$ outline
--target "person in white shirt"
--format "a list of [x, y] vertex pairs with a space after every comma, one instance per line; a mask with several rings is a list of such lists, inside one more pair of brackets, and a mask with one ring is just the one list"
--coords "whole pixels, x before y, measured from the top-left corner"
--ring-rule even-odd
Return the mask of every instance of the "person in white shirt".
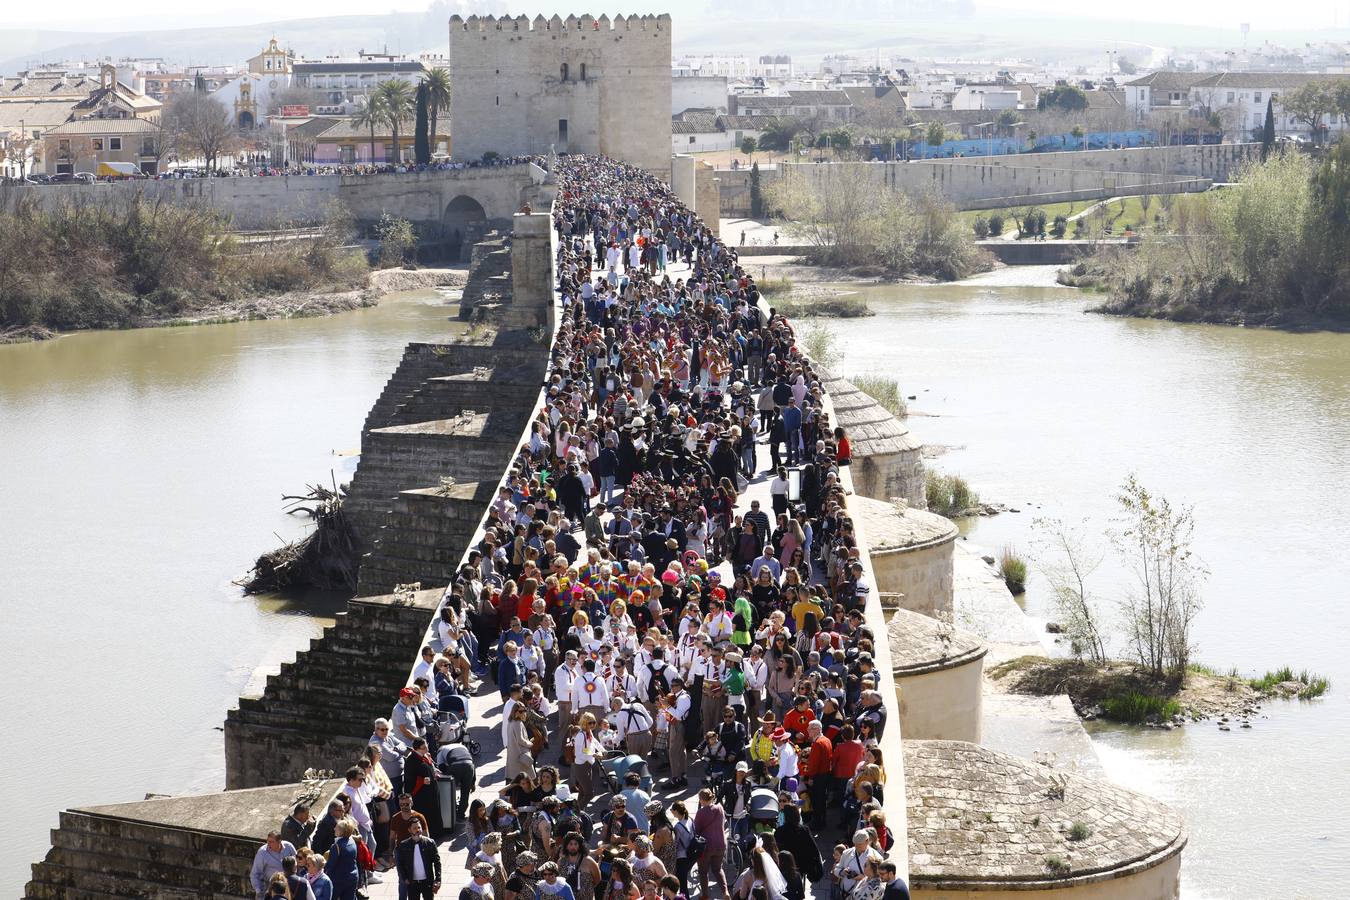
[[584, 712], [579, 719], [579, 729], [572, 739], [574, 751], [571, 778], [577, 797], [577, 809], [584, 811], [595, 792], [594, 784], [595, 770], [604, 755], [604, 749], [600, 739], [595, 730], [598, 720], [591, 712]]
[[572, 689], [573, 683], [578, 674], [577, 665], [578, 653], [574, 650], [567, 650], [562, 664], [554, 672], [554, 694], [558, 709], [557, 730], [565, 743], [567, 730], [573, 719], [572, 698]]
[[613, 699], [627, 699], [636, 697], [638, 687], [637, 679], [631, 672], [627, 671], [627, 667], [622, 657], [616, 657], [606, 684]]
[[685, 736], [686, 720], [689, 716], [692, 702], [690, 695], [685, 691], [683, 679], [676, 678], [672, 683], [673, 698], [661, 702], [657, 717], [657, 730], [666, 733], [671, 774], [668, 786], [674, 788], [685, 787], [688, 783], [685, 774], [687, 770], [687, 750]]
[[435, 668], [436, 650], [430, 645], [424, 645], [421, 651], [421, 659], [415, 664], [412, 676], [414, 684], [418, 678], [425, 678], [434, 691], [435, 679]]
[[596, 721], [605, 715], [609, 706], [609, 691], [604, 678], [597, 670], [595, 660], [588, 659], [583, 662], [582, 671], [573, 682], [571, 693], [572, 709], [579, 714], [589, 712]]
[[785, 789], [786, 778], [796, 779], [798, 772], [799, 753], [790, 740], [788, 732], [780, 727], [772, 734], [779, 762], [775, 775], [781, 789]]
[[373, 824], [367, 805], [370, 800], [370, 793], [364, 783], [365, 775], [359, 767], [353, 766], [345, 771], [345, 783], [339, 792], [351, 798], [351, 816], [355, 820], [362, 838], [370, 849], [375, 847]]
[[845, 851], [833, 870], [833, 874], [839, 881], [846, 897], [858, 882], [864, 878], [868, 861], [878, 855], [870, 847], [870, 836], [866, 830], [859, 830], [853, 835], [852, 848]]
[[627, 753], [645, 758], [650, 754], [654, 740], [653, 730], [655, 722], [653, 714], [641, 703], [631, 697], [622, 701], [617, 697], [611, 701], [614, 710], [610, 716], [625, 746]]

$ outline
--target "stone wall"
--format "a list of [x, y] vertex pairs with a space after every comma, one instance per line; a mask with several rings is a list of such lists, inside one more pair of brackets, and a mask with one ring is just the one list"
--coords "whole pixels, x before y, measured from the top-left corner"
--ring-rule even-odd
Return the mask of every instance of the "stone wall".
[[[1233, 180], [1239, 167], [1260, 153], [1258, 144], [1225, 144], [1217, 145], [1060, 152], [920, 161], [812, 164], [789, 163], [775, 167], [760, 167], [764, 186], [781, 177], [802, 176], [818, 182], [836, 178], [866, 181], [882, 188], [912, 192], [935, 188], [963, 209], [999, 208], [1010, 205], [1097, 199], [1142, 191], [1144, 187], [1156, 193], [1204, 191], [1212, 182]], [[719, 171], [723, 217], [749, 216], [749, 169]]]
[[669, 15], [601, 17], [503, 18], [455, 15], [449, 21], [450, 76], [455, 86], [451, 118], [451, 147], [455, 159], [474, 160], [491, 151], [506, 156], [567, 152], [610, 155], [668, 177], [670, 172], [671, 20]]
[[50, 207], [66, 202], [99, 204], [141, 196], [154, 201], [210, 205], [226, 214], [238, 231], [310, 226], [322, 222], [331, 203], [342, 202], [360, 224], [375, 224], [385, 213], [409, 219], [431, 237], [459, 228], [463, 232], [472, 221], [495, 221], [503, 227], [546, 175], [540, 167], [528, 164], [400, 174], [241, 177], [40, 186], [0, 187], [0, 205], [8, 205], [28, 197]]

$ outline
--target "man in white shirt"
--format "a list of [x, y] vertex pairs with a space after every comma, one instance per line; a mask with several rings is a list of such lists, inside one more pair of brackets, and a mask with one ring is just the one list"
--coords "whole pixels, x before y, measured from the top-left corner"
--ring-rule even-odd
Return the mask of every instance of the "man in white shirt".
[[434, 841], [423, 835], [421, 821], [414, 817], [409, 826], [409, 837], [400, 844], [396, 851], [397, 869], [402, 896], [406, 896], [410, 900], [432, 900], [441, 887], [442, 870], [439, 852]]
[[632, 696], [622, 700], [616, 696], [610, 701], [614, 711], [610, 714], [609, 719], [624, 744], [628, 754], [641, 756], [645, 758], [650, 754], [654, 739], [653, 732], [654, 718], [651, 712]]
[[789, 733], [780, 727], [773, 733], [773, 739], [778, 757], [778, 767], [775, 775], [781, 789], [784, 785], [787, 778], [797, 778], [799, 754], [796, 748], [791, 742]]
[[844, 852], [839, 862], [833, 869], [833, 874], [839, 881], [846, 897], [857, 883], [865, 877], [866, 864], [870, 858], [880, 857], [870, 849], [870, 836], [864, 829], [853, 834], [852, 848]]
[[658, 730], [667, 732], [668, 748], [668, 757], [672, 775], [667, 785], [672, 788], [681, 788], [687, 786], [687, 751], [685, 735], [686, 720], [689, 716], [692, 701], [690, 696], [684, 687], [683, 679], [676, 678], [672, 683], [672, 689], [675, 699], [673, 705], [663, 707], [658, 715]]
[[717, 730], [721, 721], [721, 715], [726, 699], [721, 680], [726, 670], [722, 649], [714, 647], [703, 661], [702, 668], [703, 684], [701, 698], [701, 724], [703, 733]]
[[757, 643], [750, 646], [750, 654], [744, 664], [746, 713], [750, 722], [757, 720], [769, 675], [769, 667], [763, 656], [763, 647]]
[[616, 244], [611, 244], [606, 251], [606, 262], [608, 270], [614, 272], [621, 258], [621, 252]]
[[596, 671], [596, 662], [587, 658], [583, 663], [581, 672], [572, 684], [571, 698], [573, 711], [578, 715], [590, 712], [598, 721], [604, 718], [609, 708], [609, 692], [606, 682], [600, 673]]
[[554, 672], [554, 695], [558, 708], [557, 729], [565, 744], [567, 727], [573, 721], [573, 712], [571, 703], [573, 683], [578, 675], [578, 655], [576, 650], [567, 650], [563, 662]]

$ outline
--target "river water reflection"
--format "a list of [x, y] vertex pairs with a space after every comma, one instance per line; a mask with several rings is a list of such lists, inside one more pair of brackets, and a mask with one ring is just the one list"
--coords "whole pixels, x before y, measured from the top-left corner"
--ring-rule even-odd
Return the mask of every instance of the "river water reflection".
[[281, 513], [280, 496], [319, 481], [350, 479], [362, 421], [409, 340], [437, 339], [458, 328], [442, 295], [429, 291], [390, 296], [378, 307], [322, 318], [81, 334], [36, 344], [0, 347], [0, 732], [9, 736], [13, 753], [0, 778], [10, 814], [0, 818], [0, 894], [15, 897], [49, 844], [48, 832], [63, 807], [140, 799], [147, 792], [207, 791], [223, 787], [222, 724], [226, 710], [264, 667], [289, 659], [343, 607], [340, 601], [244, 597], [232, 583], [259, 552], [303, 533], [304, 523]]
[[[1083, 294], [1053, 285], [1052, 269], [1007, 269], [957, 285], [864, 287], [876, 317], [831, 323], [839, 339], [843, 373], [884, 372], [898, 378], [911, 406], [910, 426], [925, 443], [952, 448], [929, 466], [965, 476], [984, 498], [1022, 510], [974, 522], [969, 541], [993, 552], [1010, 543], [1027, 552], [1035, 549], [1034, 517], [1087, 518], [1099, 535], [1114, 514], [1112, 495], [1129, 472], [1174, 501], [1195, 504], [1197, 549], [1212, 572], [1205, 589], [1206, 607], [1196, 627], [1200, 659], [1218, 669], [1306, 668], [1329, 676], [1334, 690], [1319, 702], [1269, 703], [1253, 729], [1221, 732], [1210, 722], [1168, 732], [1095, 724], [1091, 732], [1110, 776], [1177, 806], [1186, 816], [1192, 839], [1184, 857], [1183, 894], [1196, 898], [1345, 896], [1350, 874], [1350, 658], [1346, 653], [1350, 624], [1350, 334], [1303, 334], [1122, 319], [1086, 314]], [[1024, 605], [1033, 616], [1046, 617], [1048, 590], [1034, 567]], [[1110, 560], [1098, 571], [1098, 592], [1119, 597], [1128, 577]]]

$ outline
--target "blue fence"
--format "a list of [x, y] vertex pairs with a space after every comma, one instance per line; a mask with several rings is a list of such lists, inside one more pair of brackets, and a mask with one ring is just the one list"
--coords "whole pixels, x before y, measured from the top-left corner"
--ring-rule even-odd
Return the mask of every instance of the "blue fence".
[[[905, 159], [937, 159], [1095, 149], [1119, 149], [1153, 145], [1156, 135], [1150, 130], [1090, 132], [1079, 138], [1069, 133], [1037, 136], [1034, 142], [1023, 139], [1001, 138], [948, 140], [939, 145], [929, 145], [923, 141], [897, 141], [895, 145], [875, 144], [868, 146], [869, 158], [873, 160]], [[1172, 135], [1172, 144], [1196, 144], [1196, 134], [1185, 135]], [[1219, 143], [1220, 135], [1204, 135], [1204, 143]]]

